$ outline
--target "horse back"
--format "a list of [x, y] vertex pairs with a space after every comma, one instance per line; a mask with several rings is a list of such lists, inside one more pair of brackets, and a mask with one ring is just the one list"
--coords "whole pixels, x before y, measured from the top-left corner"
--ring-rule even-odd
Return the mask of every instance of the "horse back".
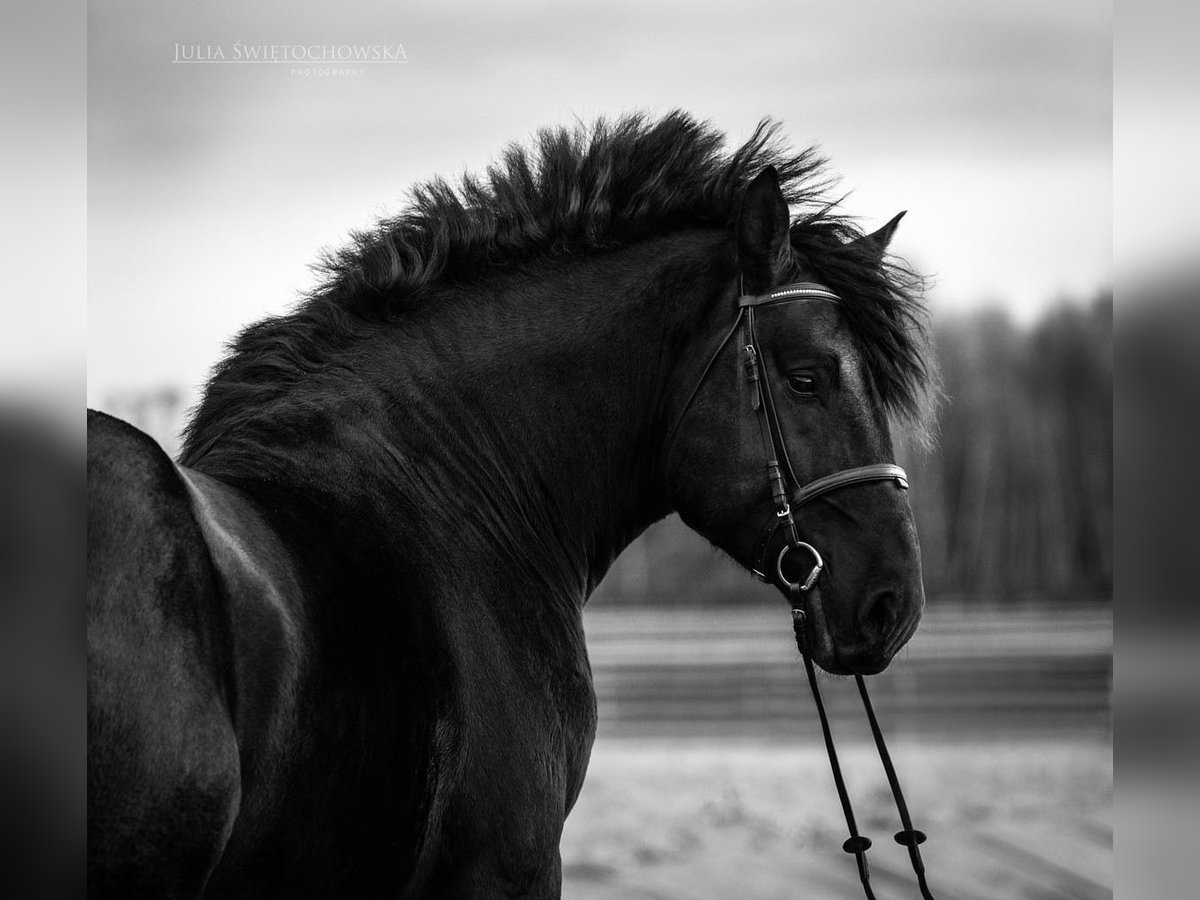
[[227, 622], [213, 564], [194, 514], [188, 489], [173, 463], [153, 440], [123, 421], [88, 411], [88, 879], [90, 896], [198, 896], [221, 855], [241, 803], [239, 757], [231, 711], [231, 680]]

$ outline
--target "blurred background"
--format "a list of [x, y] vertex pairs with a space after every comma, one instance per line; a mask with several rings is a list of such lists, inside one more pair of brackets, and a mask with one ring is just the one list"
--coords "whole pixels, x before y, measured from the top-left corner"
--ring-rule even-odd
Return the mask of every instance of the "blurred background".
[[[243, 325], [288, 308], [314, 280], [308, 268], [322, 249], [399, 207], [413, 182], [481, 167], [509, 141], [526, 139], [536, 128], [630, 111], [682, 108], [716, 123], [736, 146], [763, 115], [779, 119], [793, 144], [819, 143], [842, 178], [846, 207], [868, 230], [909, 209], [893, 248], [930, 276], [934, 332], [948, 396], [934, 451], [900, 444], [921, 532], [929, 606], [920, 632], [873, 688], [918, 825], [932, 835], [924, 850], [935, 893], [948, 898], [1112, 896], [1113, 448], [1112, 7], [1092, 2], [738, 3], [434, 4], [113, 0], [90, 8], [88, 26], [88, 404], [129, 419], [175, 451], [182, 418], [228, 339]], [[649, 530], [616, 564], [584, 613], [601, 714], [589, 778], [563, 835], [566, 897], [858, 897], [851, 858], [839, 851], [844, 829], [784, 604], [671, 518]], [[850, 681], [828, 678], [825, 687], [864, 831], [874, 837], [873, 876], [887, 896], [914, 896], [903, 852], [887, 837], [899, 827]], [[390, 63], [242, 62], [250, 46], [401, 46]]]

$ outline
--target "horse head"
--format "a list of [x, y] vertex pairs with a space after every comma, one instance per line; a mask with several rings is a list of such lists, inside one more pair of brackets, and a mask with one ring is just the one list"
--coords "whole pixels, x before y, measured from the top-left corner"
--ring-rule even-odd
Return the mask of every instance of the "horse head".
[[887, 282], [885, 251], [900, 216], [876, 233], [841, 242], [808, 233], [804, 222], [789, 226], [789, 210], [774, 170], [767, 168], [746, 187], [731, 238], [737, 269], [679, 369], [672, 397], [675, 420], [667, 441], [668, 481], [674, 504], [684, 521], [738, 561], [785, 592], [797, 610], [805, 650], [819, 666], [835, 674], [873, 674], [883, 670], [916, 629], [924, 604], [919, 543], [903, 470], [894, 465], [886, 380], [879, 361], [889, 352], [887, 319], [895, 310], [864, 308], [864, 304], [887, 301], [871, 295]]

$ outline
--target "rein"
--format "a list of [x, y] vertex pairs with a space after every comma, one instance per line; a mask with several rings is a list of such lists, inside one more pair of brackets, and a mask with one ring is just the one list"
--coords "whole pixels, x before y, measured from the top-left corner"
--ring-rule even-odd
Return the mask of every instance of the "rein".
[[[825, 563], [818, 549], [801, 539], [792, 509], [850, 485], [890, 481], [900, 489], [908, 489], [907, 473], [894, 463], [878, 463], [842, 470], [801, 485], [788, 455], [769, 380], [765, 375], [756, 329], [756, 311], [774, 303], [808, 300], [842, 301], [831, 289], [817, 283], [802, 282], [781, 286], [761, 295], [739, 296], [737, 317], [710, 358], [667, 436], [668, 456], [679, 427], [722, 352], [737, 334], [744, 373], [751, 391], [751, 404], [758, 422], [775, 513], [762, 530], [752, 571], [762, 581], [775, 584], [786, 590], [792, 610], [793, 627], [820, 722], [832, 774], [850, 834], [842, 849], [855, 857], [860, 881], [868, 900], [874, 900], [866, 854], [872, 840], [859, 832], [841, 768], [813, 663], [807, 651], [805, 595], [816, 585]], [[862, 675], [856, 673], [854, 677], [903, 828], [893, 838], [907, 849], [923, 900], [933, 900], [919, 848], [927, 836], [915, 828]], [[783, 570], [787, 554], [804, 552], [811, 560], [811, 567], [804, 579], [790, 580]], [[769, 550], [781, 532], [785, 540], [772, 559]]]

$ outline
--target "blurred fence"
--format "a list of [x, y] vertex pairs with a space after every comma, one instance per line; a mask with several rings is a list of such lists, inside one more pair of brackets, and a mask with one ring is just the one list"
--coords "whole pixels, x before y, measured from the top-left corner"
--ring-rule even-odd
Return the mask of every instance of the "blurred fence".
[[[889, 734], [1008, 738], [1106, 733], [1110, 728], [1113, 645], [1111, 605], [1100, 602], [1064, 607], [1027, 606], [1019, 608], [931, 607], [917, 634], [885, 673], [870, 679], [873, 697]], [[587, 607], [585, 625], [598, 700], [601, 736], [820, 737], [815, 714], [794, 641], [788, 611], [782, 601], [777, 608]], [[850, 679], [826, 678], [826, 702], [841, 737], [868, 737], [857, 694]]]

